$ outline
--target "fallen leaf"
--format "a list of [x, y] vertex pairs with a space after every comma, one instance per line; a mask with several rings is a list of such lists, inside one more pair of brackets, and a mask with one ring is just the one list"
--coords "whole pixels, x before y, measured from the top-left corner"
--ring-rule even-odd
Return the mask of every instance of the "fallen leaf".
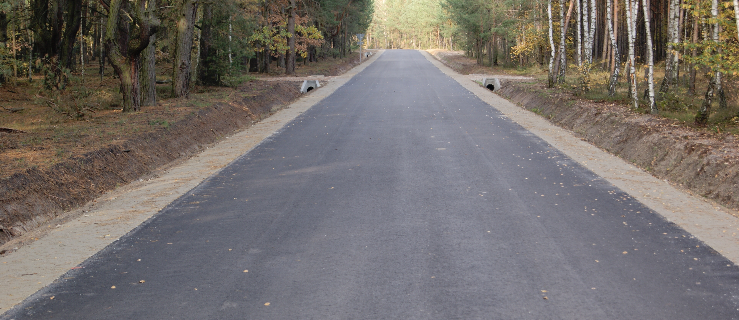
[[50, 300], [52, 300], [56, 297], [54, 296], [52, 296], [51, 295]]
[[263, 305], [268, 306], [270, 305], [270, 302], [267, 302]]

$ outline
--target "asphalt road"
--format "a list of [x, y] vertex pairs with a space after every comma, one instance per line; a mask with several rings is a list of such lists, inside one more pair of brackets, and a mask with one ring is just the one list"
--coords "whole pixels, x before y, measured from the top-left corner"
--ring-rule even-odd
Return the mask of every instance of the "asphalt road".
[[445, 76], [416, 51], [386, 51], [377, 61], [267, 141], [166, 208], [157, 216], [3, 316], [7, 319], [724, 319], [739, 318], [739, 269], [716, 252], [511, 121]]

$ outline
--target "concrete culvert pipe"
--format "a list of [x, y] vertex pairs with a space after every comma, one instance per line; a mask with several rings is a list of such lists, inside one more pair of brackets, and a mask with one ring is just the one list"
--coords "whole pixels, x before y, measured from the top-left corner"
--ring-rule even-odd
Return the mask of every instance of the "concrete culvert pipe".
[[302, 93], [306, 93], [310, 91], [320, 87], [319, 81], [315, 80], [304, 80], [301, 86], [300, 92]]
[[492, 91], [496, 91], [500, 90], [501, 86], [500, 82], [498, 78], [484, 78], [482, 82], [484, 87]]

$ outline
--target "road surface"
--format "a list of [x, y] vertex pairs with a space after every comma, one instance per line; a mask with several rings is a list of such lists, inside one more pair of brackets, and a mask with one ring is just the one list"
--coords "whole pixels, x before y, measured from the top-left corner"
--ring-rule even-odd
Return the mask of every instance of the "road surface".
[[91, 258], [2, 317], [6, 319], [525, 319], [739, 319], [739, 269], [730, 261], [502, 115], [434, 67], [417, 51], [387, 51], [373, 64], [265, 142], [176, 201], [147, 223]]

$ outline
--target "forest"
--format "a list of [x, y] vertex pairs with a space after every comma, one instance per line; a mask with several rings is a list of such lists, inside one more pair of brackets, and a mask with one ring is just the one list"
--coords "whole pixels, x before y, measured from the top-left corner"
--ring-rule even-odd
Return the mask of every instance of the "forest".
[[[85, 69], [96, 64], [100, 78], [111, 77], [119, 81], [123, 112], [138, 111], [143, 106], [156, 104], [157, 97], [187, 97], [194, 84], [216, 86], [234, 84], [244, 73], [293, 74], [297, 63], [311, 63], [326, 57], [344, 57], [358, 46], [356, 34], [367, 33], [365, 48], [440, 49], [462, 50], [479, 65], [538, 70], [546, 74], [549, 86], [570, 87], [585, 95], [604, 94], [604, 99], [626, 100], [636, 109], [663, 115], [678, 114], [677, 119], [689, 112], [696, 125], [707, 125], [710, 115], [720, 113], [723, 120], [739, 122], [736, 94], [739, 65], [739, 0], [507, 0], [503, 1], [465, 0], [164, 0], [1, 0], [0, 5], [0, 85], [7, 87], [40, 80], [48, 96], [65, 90], [73, 78], [85, 79]], [[157, 78], [156, 67], [167, 69], [167, 76]], [[157, 85], [167, 84], [170, 90], [158, 93]], [[105, 72], [106, 63], [114, 72]]]
[[506, 0], [502, 1], [468, 0], [376, 0], [375, 16], [368, 30], [368, 45], [375, 47], [424, 49], [435, 48], [462, 50], [480, 65], [526, 69], [537, 68], [546, 74], [549, 86], [565, 86], [583, 94], [606, 99], [619, 99], [644, 112], [655, 114], [681, 114], [677, 118], [689, 114], [694, 124], [705, 126], [714, 110], [722, 115], [722, 119], [737, 122], [739, 113], [736, 103], [737, 73], [739, 69], [739, 1], [701, 0]]
[[[324, 57], [347, 56], [356, 34], [364, 32], [372, 18], [372, 2], [367, 0], [86, 0], [1, 0], [0, 5], [0, 86], [11, 87], [41, 80], [47, 96], [67, 90], [72, 78], [84, 79], [90, 65], [98, 65], [100, 78], [113, 77], [119, 81], [123, 112], [139, 111], [142, 106], [155, 105], [158, 97], [157, 83], [172, 87], [163, 97], [187, 97], [194, 84], [214, 86], [227, 85], [247, 72], [294, 74], [296, 63], [315, 62]], [[156, 68], [161, 68], [169, 69], [167, 78], [157, 78]], [[105, 73], [106, 63], [114, 72]]]

